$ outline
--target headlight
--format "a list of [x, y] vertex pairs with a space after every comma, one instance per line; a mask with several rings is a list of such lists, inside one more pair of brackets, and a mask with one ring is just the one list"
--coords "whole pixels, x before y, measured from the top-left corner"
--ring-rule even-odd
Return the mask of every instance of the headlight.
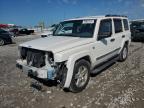
[[18, 45], [18, 54], [19, 60], [21, 57], [21, 53], [20, 55], [21, 49], [20, 45], [19, 47]]
[[20, 58], [22, 59], [26, 59], [27, 54], [26, 56], [27, 48], [21, 47], [19, 46], [18, 48], [19, 52], [18, 53]]
[[48, 52], [48, 60], [50, 64], [54, 64], [54, 56], [52, 52]]

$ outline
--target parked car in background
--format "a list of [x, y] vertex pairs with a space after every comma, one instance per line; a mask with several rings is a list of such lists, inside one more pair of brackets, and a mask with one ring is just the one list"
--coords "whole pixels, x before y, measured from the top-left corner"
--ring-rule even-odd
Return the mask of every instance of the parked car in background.
[[13, 35], [9, 33], [9, 32], [2, 29], [0, 29], [0, 46], [3, 46], [4, 44], [13, 43], [12, 39], [13, 37]]
[[41, 37], [46, 37], [53, 34], [53, 32], [51, 31], [45, 31], [41, 33]]
[[132, 40], [135, 41], [144, 41], [144, 20], [137, 20], [135, 21], [131, 21], [131, 23], [130, 28], [131, 26]]
[[19, 30], [16, 28], [14, 28], [9, 31], [15, 35], [18, 35], [19, 34]]
[[42, 32], [41, 37], [46, 37], [53, 34], [53, 33], [56, 29], [58, 25], [56, 24], [54, 24], [50, 27], [49, 27], [47, 31]]
[[19, 34], [24, 34], [29, 35], [35, 32], [33, 31], [35, 30], [29, 30], [25, 28], [24, 29], [20, 29], [18, 33]]

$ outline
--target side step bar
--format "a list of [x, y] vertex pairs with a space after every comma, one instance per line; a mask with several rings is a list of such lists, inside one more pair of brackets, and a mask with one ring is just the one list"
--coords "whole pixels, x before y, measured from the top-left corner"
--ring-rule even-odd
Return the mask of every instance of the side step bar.
[[118, 60], [119, 56], [116, 56], [111, 59], [108, 59], [108, 60], [100, 64], [95, 66], [95, 67], [91, 72], [92, 74], [96, 74], [100, 72], [104, 69], [112, 64]]

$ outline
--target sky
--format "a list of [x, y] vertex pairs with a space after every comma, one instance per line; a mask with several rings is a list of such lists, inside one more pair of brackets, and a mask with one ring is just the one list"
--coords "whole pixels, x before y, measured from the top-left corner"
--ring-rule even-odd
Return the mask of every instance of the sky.
[[47, 26], [52, 24], [57, 23], [65, 19], [73, 18], [78, 17], [91, 16], [102, 15], [111, 14], [126, 15], [128, 16], [130, 20], [139, 19], [144, 19], [144, 0], [0, 0], [0, 23], [5, 24], [13, 24], [25, 26], [34, 26], [38, 25], [39, 22], [44, 21], [45, 25], [47, 25]]

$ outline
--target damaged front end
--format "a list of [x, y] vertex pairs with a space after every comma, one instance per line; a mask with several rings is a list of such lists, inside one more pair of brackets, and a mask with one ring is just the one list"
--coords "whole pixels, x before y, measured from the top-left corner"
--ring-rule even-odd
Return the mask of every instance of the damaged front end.
[[30, 75], [40, 78], [44, 79], [53, 80], [57, 77], [57, 73], [59, 68], [58, 65], [55, 64], [54, 61], [53, 53], [51, 52], [47, 52], [39, 50], [28, 48], [22, 47], [20, 48], [19, 49], [19, 53], [20, 59], [17, 60], [17, 64], [15, 65], [19, 68], [23, 70], [22, 71], [28, 74], [29, 75]]

